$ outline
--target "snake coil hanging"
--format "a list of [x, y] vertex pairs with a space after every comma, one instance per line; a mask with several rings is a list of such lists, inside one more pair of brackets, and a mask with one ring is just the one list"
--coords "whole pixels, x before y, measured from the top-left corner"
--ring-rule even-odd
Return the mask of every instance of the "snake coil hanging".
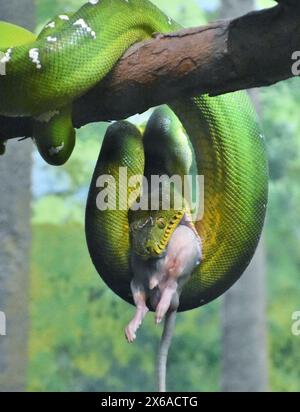
[[[0, 76], [0, 114], [6, 116], [30, 116], [33, 120], [33, 138], [42, 157], [51, 165], [60, 165], [66, 162], [71, 155], [75, 142], [75, 134], [71, 119], [72, 102], [92, 88], [111, 71], [119, 59], [129, 47], [135, 43], [149, 38], [156, 32], [164, 33], [177, 30], [181, 27], [147, 0], [91, 0], [74, 14], [62, 15], [49, 22], [37, 37], [23, 29], [7, 23], [0, 23], [0, 63], [5, 64], [6, 76]], [[221, 295], [237, 280], [247, 267], [255, 251], [262, 231], [267, 203], [268, 173], [264, 138], [260, 132], [255, 115], [246, 93], [240, 92], [212, 98], [205, 95], [189, 99], [185, 98], [170, 102], [169, 106], [179, 118], [192, 146], [198, 174], [205, 177], [204, 218], [194, 224], [203, 244], [203, 259], [184, 288], [179, 310], [185, 311], [205, 304]], [[137, 129], [132, 129], [129, 137], [118, 142], [107, 135], [92, 180], [87, 207], [86, 220], [86, 234], [91, 257], [100, 275], [111, 289], [125, 300], [132, 303], [130, 288], [131, 273], [128, 261], [130, 242], [128, 211], [101, 211], [95, 206], [98, 193], [97, 179], [100, 175], [109, 174], [116, 177], [120, 167], [128, 167], [132, 175], [143, 173], [145, 159], [142, 139]], [[167, 154], [170, 147], [165, 146], [161, 148]], [[118, 127], [125, 128], [122, 121]]]

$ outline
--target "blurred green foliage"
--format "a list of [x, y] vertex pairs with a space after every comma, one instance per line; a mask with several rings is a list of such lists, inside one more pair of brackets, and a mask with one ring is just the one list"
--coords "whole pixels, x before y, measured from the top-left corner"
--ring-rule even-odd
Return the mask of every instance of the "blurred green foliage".
[[[45, 391], [154, 391], [154, 364], [155, 354], [162, 328], [154, 325], [153, 315], [149, 315], [134, 345], [127, 345], [123, 335], [123, 329], [133, 312], [133, 308], [116, 297], [104, 284], [93, 267], [89, 257], [84, 236], [84, 205], [85, 195], [98, 154], [106, 124], [90, 125], [79, 131], [75, 153], [67, 165], [55, 171], [57, 180], [67, 177], [68, 183], [67, 188], [59, 193], [50, 193], [34, 201], [33, 208], [33, 240], [31, 282], [31, 316], [30, 353], [28, 390]], [[271, 173], [270, 205], [266, 228], [268, 267], [268, 338], [270, 350], [269, 366], [272, 390], [300, 391], [300, 366], [298, 351], [300, 338], [291, 334], [291, 313], [299, 309], [300, 284], [297, 277], [300, 272], [300, 227], [299, 223], [300, 207], [300, 116], [300, 99], [298, 78], [262, 90], [262, 122], [268, 145]], [[203, 308], [179, 315], [177, 328], [169, 360], [169, 389], [175, 391], [219, 391], [220, 353], [219, 300]], [[196, 0], [154, 0], [156, 4], [174, 18], [186, 26], [205, 23], [205, 16]], [[39, 28], [54, 15], [75, 10], [82, 4], [82, 0], [36, 0]], [[261, 5], [270, 6], [273, 2], [266, 0]]]

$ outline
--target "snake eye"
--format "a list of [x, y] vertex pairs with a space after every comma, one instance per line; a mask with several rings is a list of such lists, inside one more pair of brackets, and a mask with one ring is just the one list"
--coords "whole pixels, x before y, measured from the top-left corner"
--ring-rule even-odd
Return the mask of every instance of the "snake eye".
[[161, 229], [163, 229], [167, 226], [166, 225], [164, 218], [158, 218], [156, 222], [158, 227]]

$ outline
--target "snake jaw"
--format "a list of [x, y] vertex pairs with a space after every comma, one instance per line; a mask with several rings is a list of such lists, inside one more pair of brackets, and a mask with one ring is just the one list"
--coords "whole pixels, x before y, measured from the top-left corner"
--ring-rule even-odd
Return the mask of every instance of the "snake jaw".
[[[167, 246], [175, 230], [183, 218], [186, 212], [184, 209], [179, 211], [174, 211], [171, 217], [165, 216], [163, 211], [159, 211], [159, 217], [155, 217], [151, 215], [143, 219], [136, 221], [130, 225], [130, 230], [132, 249], [136, 255], [145, 260], [152, 259], [161, 258], [165, 256]], [[165, 212], [169, 215], [170, 211]]]

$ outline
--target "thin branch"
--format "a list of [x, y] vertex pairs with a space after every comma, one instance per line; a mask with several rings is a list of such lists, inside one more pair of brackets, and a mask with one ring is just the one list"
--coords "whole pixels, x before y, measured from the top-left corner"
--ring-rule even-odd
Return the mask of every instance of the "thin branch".
[[[131, 47], [108, 76], [88, 93], [75, 101], [73, 107], [73, 125], [78, 128], [91, 122], [123, 119], [131, 115], [144, 112], [149, 108], [183, 97], [189, 97], [204, 93], [218, 95], [233, 91], [271, 85], [279, 81], [292, 77], [292, 54], [300, 49], [300, 9], [298, 0], [294, 6], [294, 0], [281, 0], [280, 4], [270, 9], [251, 13], [233, 20], [221, 21], [202, 27], [182, 30], [176, 33], [161, 35], [157, 34], [152, 40], [137, 44]], [[0, 117], [0, 139], [31, 135], [31, 119], [9, 119]]]

